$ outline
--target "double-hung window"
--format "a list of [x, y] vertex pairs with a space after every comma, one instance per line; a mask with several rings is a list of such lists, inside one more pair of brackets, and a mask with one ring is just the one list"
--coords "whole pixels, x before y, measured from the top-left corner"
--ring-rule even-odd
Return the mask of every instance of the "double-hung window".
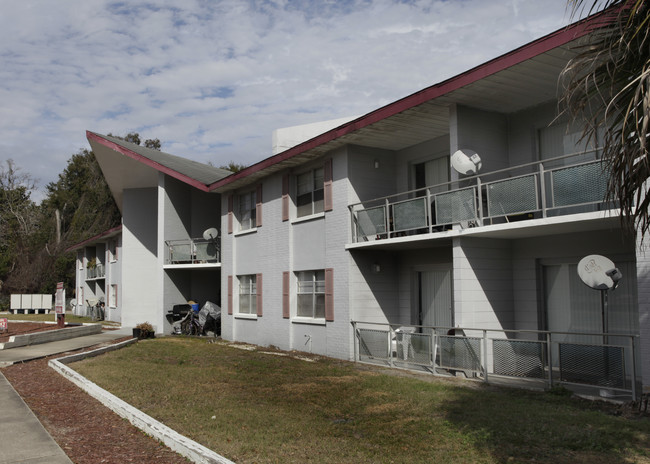
[[256, 275], [243, 275], [239, 277], [239, 314], [256, 314], [257, 310], [257, 288]]
[[118, 291], [117, 284], [112, 284], [110, 288], [109, 299], [109, 307], [113, 308], [117, 307], [117, 293]]
[[297, 304], [297, 316], [302, 317], [318, 319], [325, 319], [325, 270], [317, 270], [315, 271], [302, 271], [297, 273], [298, 281], [297, 295], [298, 299]]
[[239, 195], [239, 216], [240, 230], [248, 230], [256, 227], [256, 191], [251, 191]]
[[297, 195], [296, 199], [297, 213], [297, 217], [301, 217], [323, 212], [324, 210], [324, 168], [318, 168], [297, 176]]

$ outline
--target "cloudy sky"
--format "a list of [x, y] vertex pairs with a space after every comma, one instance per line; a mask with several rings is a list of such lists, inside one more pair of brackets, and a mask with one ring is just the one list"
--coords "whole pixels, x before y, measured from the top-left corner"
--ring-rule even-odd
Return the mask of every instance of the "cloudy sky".
[[363, 114], [454, 75], [569, 24], [565, 0], [124, 0], [0, 0], [0, 163], [10, 158], [37, 179], [40, 187], [56, 179], [71, 155], [88, 146], [85, 130], [122, 135], [135, 130], [144, 138], [160, 138], [163, 151], [218, 165], [233, 161], [249, 165], [271, 155], [271, 133], [277, 128]]

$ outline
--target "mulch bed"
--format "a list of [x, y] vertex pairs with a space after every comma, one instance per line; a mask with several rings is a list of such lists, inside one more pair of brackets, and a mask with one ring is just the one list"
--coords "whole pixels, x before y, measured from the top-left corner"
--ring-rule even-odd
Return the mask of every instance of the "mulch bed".
[[[100, 463], [115, 464], [136, 462], [141, 463], [152, 462], [163, 464], [188, 463], [187, 460], [133, 426], [52, 369], [47, 364], [50, 357], [10, 366], [0, 370], [38, 418], [50, 434], [75, 464], [95, 464]], [[53, 357], [58, 358], [70, 353], [63, 353]]]
[[54, 330], [59, 328], [56, 324], [47, 324], [40, 322], [18, 322], [8, 321], [8, 330], [0, 332], [0, 343], [8, 342], [10, 337], [14, 335], [18, 335], [42, 331]]

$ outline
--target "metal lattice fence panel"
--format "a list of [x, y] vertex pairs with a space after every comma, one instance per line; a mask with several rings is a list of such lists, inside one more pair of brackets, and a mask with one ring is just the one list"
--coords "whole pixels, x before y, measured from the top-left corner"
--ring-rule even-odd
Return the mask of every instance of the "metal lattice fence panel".
[[360, 357], [388, 359], [390, 354], [389, 331], [384, 330], [364, 329], [361, 328], [357, 330], [359, 346], [359, 353]]
[[398, 332], [396, 335], [396, 361], [402, 361], [408, 363], [422, 365], [432, 365], [431, 334], [413, 333], [402, 333]]
[[580, 165], [558, 169], [552, 171], [551, 180], [552, 178], [553, 206], [558, 207], [600, 202], [604, 201], [607, 189], [608, 173], [604, 170], [601, 162]]
[[508, 376], [532, 378], [544, 378], [546, 366], [545, 353], [545, 342], [500, 339], [493, 339], [493, 366], [494, 374]]
[[370, 208], [363, 210], [356, 211], [357, 227], [357, 235], [361, 238], [378, 235], [386, 233], [386, 211], [384, 206], [380, 206], [378, 207]]
[[625, 371], [624, 348], [615, 346], [590, 345], [563, 343], [559, 343], [560, 367], [560, 379], [567, 382], [618, 388], [626, 388]]
[[537, 183], [537, 179], [536, 175], [524, 176], [491, 183], [487, 185], [488, 215], [489, 217], [512, 214], [531, 212], [538, 210]]
[[475, 198], [475, 188], [473, 187], [436, 195], [435, 198], [436, 224], [445, 224], [456, 223], [462, 221], [472, 221], [477, 219], [476, 203]]
[[481, 338], [449, 336], [439, 336], [440, 350], [440, 367], [447, 369], [469, 370], [474, 371], [481, 371]]
[[394, 231], [404, 231], [427, 227], [427, 205], [426, 198], [417, 198], [415, 199], [392, 204], [393, 211]]

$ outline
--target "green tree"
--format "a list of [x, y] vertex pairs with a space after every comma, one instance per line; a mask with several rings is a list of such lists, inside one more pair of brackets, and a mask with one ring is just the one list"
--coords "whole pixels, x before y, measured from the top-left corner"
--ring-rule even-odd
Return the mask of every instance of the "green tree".
[[583, 138], [594, 141], [602, 139], [603, 157], [610, 175], [607, 199], [620, 201], [621, 218], [627, 229], [636, 229], [643, 237], [650, 227], [649, 207], [650, 203], [647, 181], [650, 176], [650, 160], [648, 156], [648, 138], [650, 132], [650, 7], [646, 0], [568, 0], [573, 16], [583, 16], [598, 12], [601, 16], [594, 22], [596, 26], [590, 33], [587, 44], [581, 47], [580, 52], [566, 67], [563, 74], [565, 88], [561, 103], [574, 120], [585, 121]]
[[227, 165], [223, 165], [219, 166], [219, 168], [228, 170], [234, 173], [236, 173], [246, 168], [247, 168], [247, 166], [243, 164], [237, 163], [233, 161], [229, 161]]
[[22, 172], [12, 159], [8, 159], [0, 168], [0, 289], [9, 277], [21, 264], [30, 253], [34, 244], [33, 240], [40, 219], [39, 208], [31, 199], [31, 194], [35, 187], [34, 181], [29, 175]]

